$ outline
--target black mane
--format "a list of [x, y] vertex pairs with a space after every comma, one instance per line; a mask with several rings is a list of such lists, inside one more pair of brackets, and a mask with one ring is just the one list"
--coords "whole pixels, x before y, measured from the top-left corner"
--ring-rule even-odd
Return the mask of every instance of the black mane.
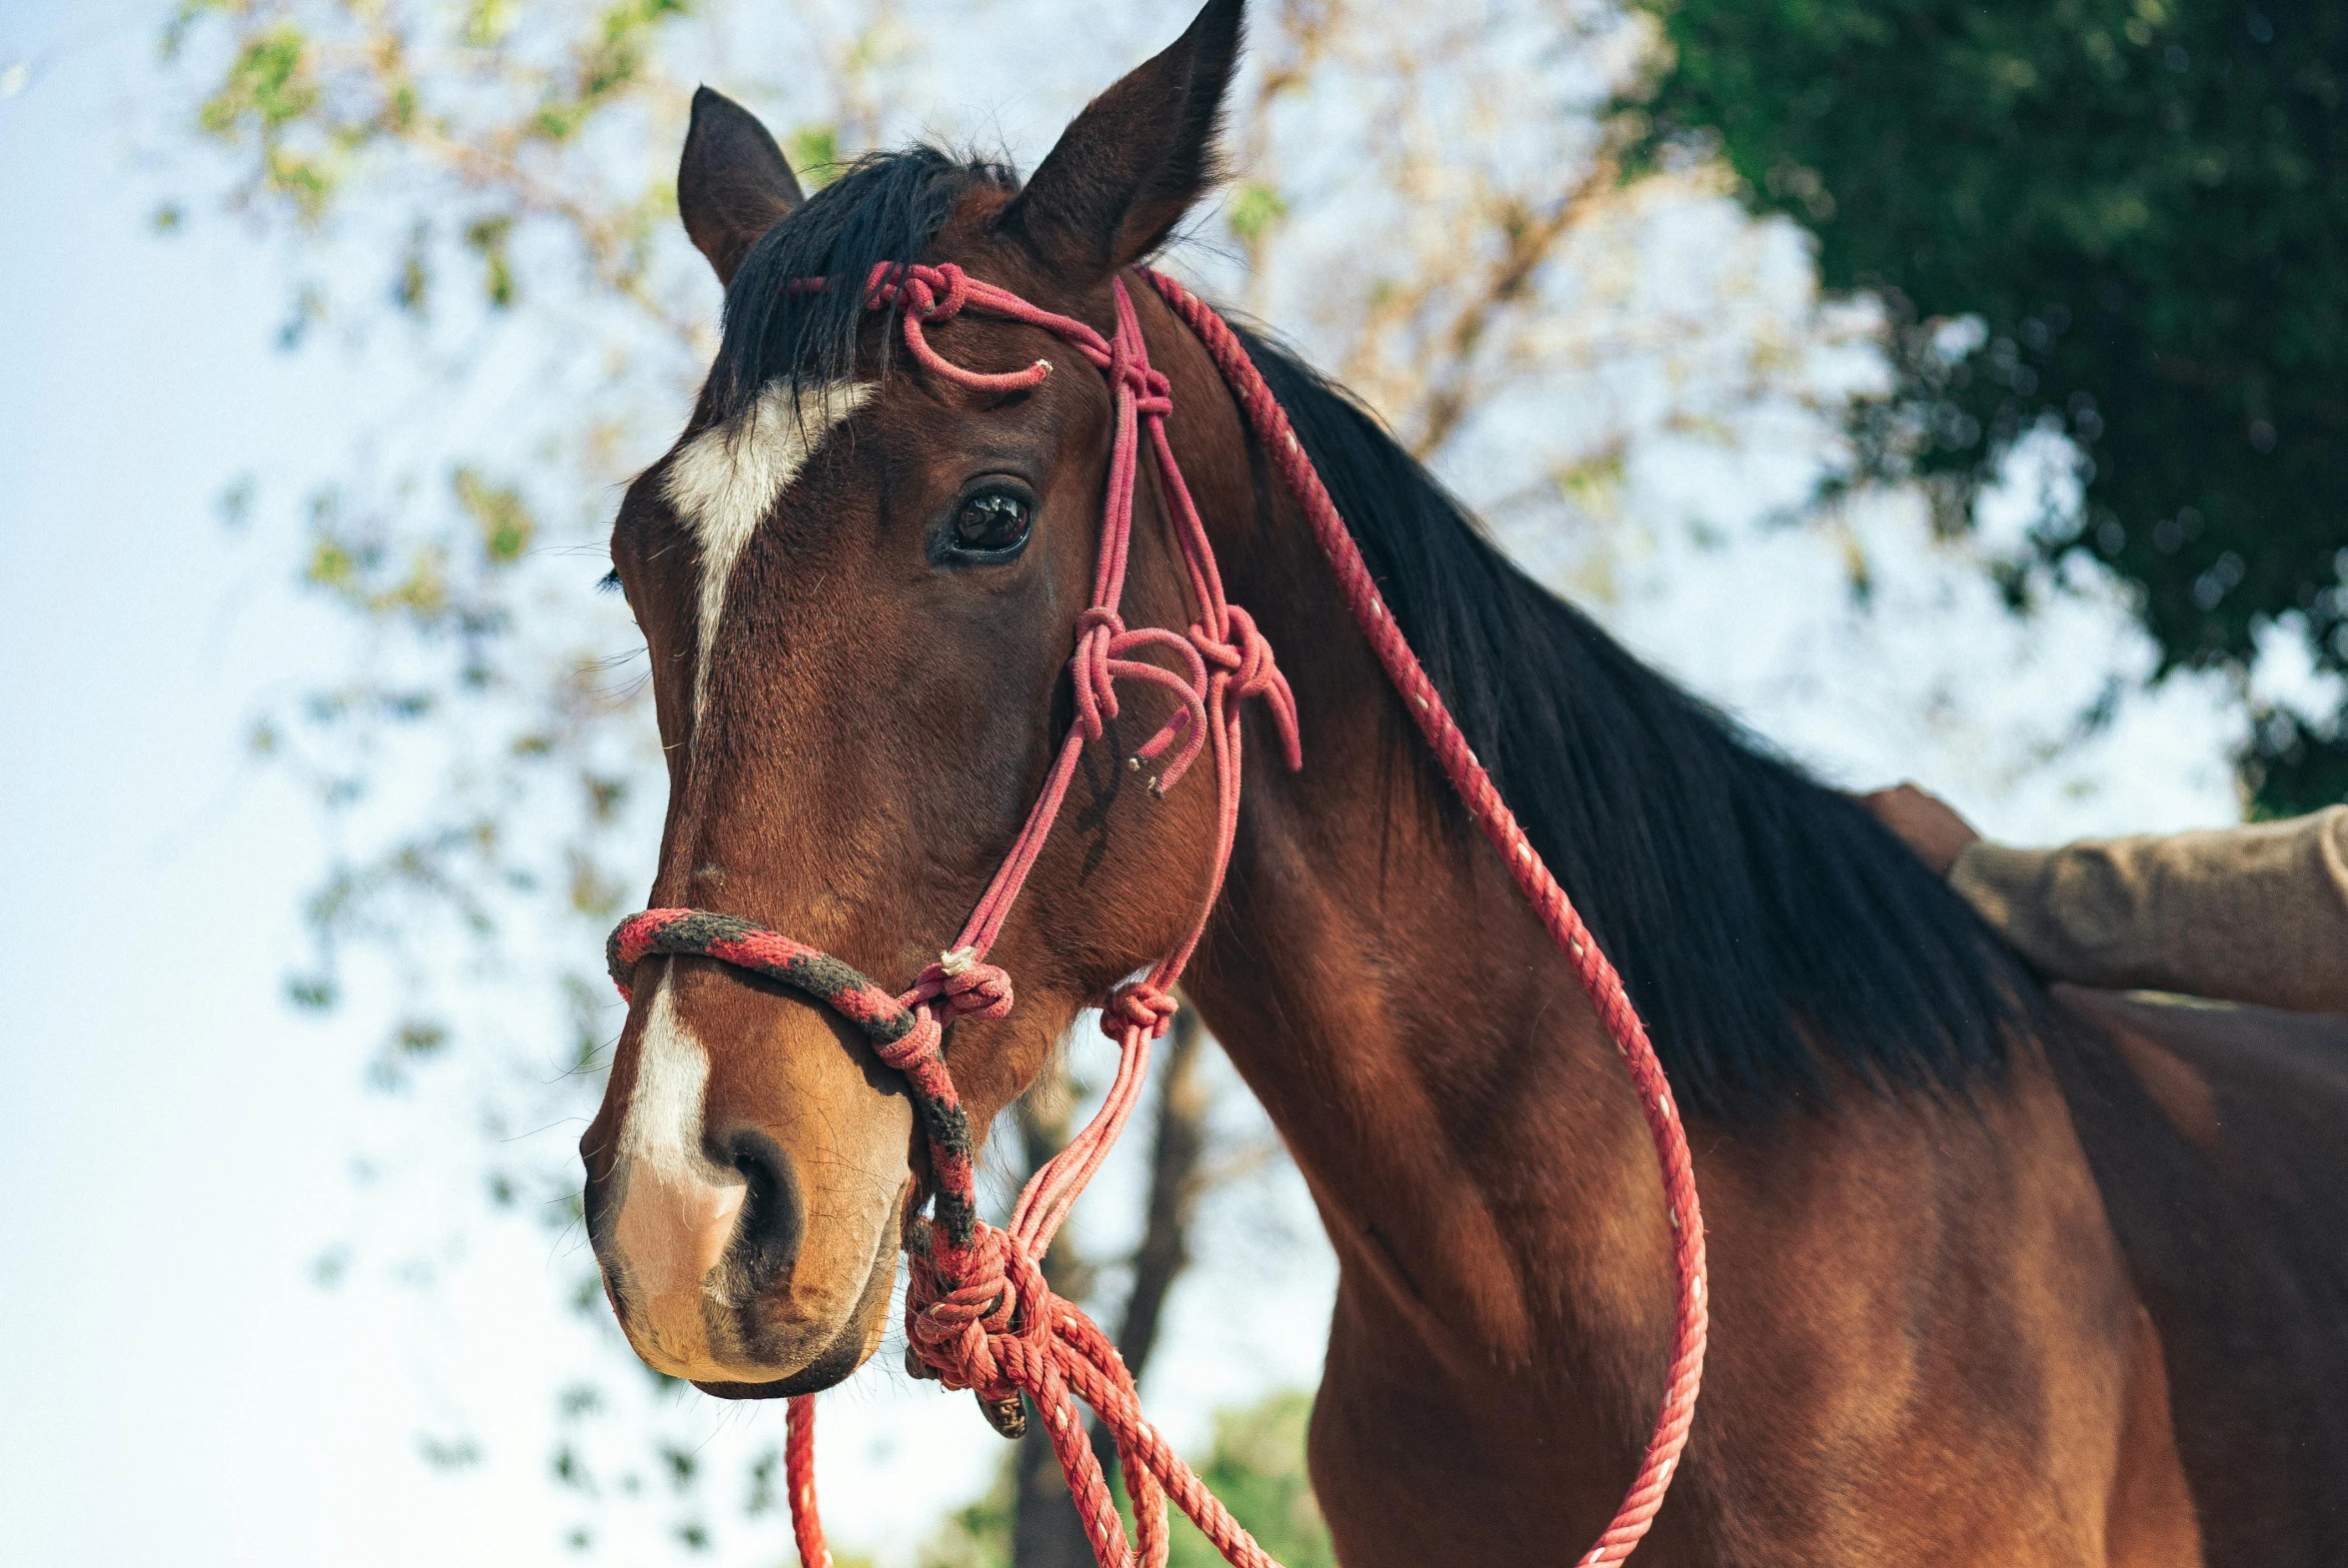
[[[2040, 992], [1961, 900], [1852, 799], [1822, 787], [1717, 712], [1642, 665], [1586, 618], [1533, 582], [1490, 545], [1471, 516], [1359, 406], [1276, 343], [1238, 329], [1318, 470], [1404, 632], [1500, 790], [1621, 973], [1684, 1109], [1703, 1115], [1826, 1097], [1840, 1069], [1871, 1085], [1956, 1091], [2001, 1068]], [[774, 380], [804, 385], [852, 376], [864, 317], [861, 287], [792, 294], [788, 281], [817, 275], [863, 280], [878, 263], [919, 259], [972, 188], [1014, 186], [1009, 169], [923, 147], [865, 158], [761, 238], [730, 287], [712, 392], [721, 419], [742, 411]]]
[[1236, 329], [1287, 414], [1407, 638], [1506, 801], [1621, 973], [1684, 1108], [1701, 1114], [1826, 1093], [1831, 1065], [1876, 1085], [1954, 1089], [2001, 1067], [2037, 988], [1968, 906], [1852, 798], [1821, 786], [1722, 715], [1637, 661], [1586, 617], [1541, 588], [1490, 545], [1470, 515], [1355, 402], [1262, 334]]

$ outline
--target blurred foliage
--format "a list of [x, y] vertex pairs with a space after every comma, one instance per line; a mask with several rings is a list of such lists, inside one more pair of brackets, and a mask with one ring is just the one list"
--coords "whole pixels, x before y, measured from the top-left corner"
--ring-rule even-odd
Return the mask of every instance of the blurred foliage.
[[[661, 39], [689, 18], [677, 1], [186, 0], [163, 36], [200, 150], [225, 161], [227, 206], [281, 246], [292, 306], [278, 339], [288, 351], [323, 341], [378, 355], [381, 404], [352, 410], [355, 449], [343, 469], [296, 504], [300, 580], [344, 615], [357, 637], [349, 663], [313, 671], [251, 727], [253, 754], [311, 784], [338, 846], [304, 909], [318, 952], [287, 984], [296, 1005], [323, 1010], [364, 994], [386, 1022], [367, 1080], [405, 1098], [451, 1081], [469, 1084], [483, 1155], [450, 1186], [563, 1242], [564, 1301], [610, 1350], [555, 1394], [554, 1483], [579, 1508], [571, 1545], [597, 1549], [630, 1507], [677, 1548], [711, 1550], [721, 1500], [657, 1394], [670, 1385], [640, 1368], [613, 1330], [579, 1232], [576, 1160], [525, 1140], [593, 1105], [614, 1013], [597, 957], [601, 933], [642, 878], [659, 764], [641, 691], [612, 672], [632, 636], [622, 605], [592, 593], [609, 488], [632, 459], [618, 433], [677, 417], [713, 326], [696, 307], [697, 260], [664, 243], [675, 218], [668, 174], [688, 88], [657, 64]], [[471, 1470], [481, 1453], [472, 1435], [434, 1432], [418, 1448], [436, 1469]], [[247, 477], [223, 496], [223, 516], [240, 528], [284, 503]], [[444, 1239], [427, 1235], [387, 1266], [394, 1281], [430, 1286]], [[382, 1004], [344, 972], [352, 948], [391, 959], [393, 995]], [[517, 981], [526, 1009], [517, 1021], [484, 1001]], [[184, 227], [194, 203], [175, 200], [158, 227]], [[345, 1280], [353, 1259], [338, 1248], [321, 1280]], [[440, 1225], [470, 1229], [480, 1212], [448, 1207]], [[761, 1519], [779, 1505], [753, 1492], [740, 1513]]]
[[598, 121], [650, 99], [677, 106], [681, 86], [652, 68], [662, 29], [687, 16], [685, 0], [611, 0], [593, 5], [549, 0], [477, 0], [458, 6], [399, 0], [182, 0], [162, 39], [167, 60], [198, 52], [207, 87], [192, 109], [196, 128], [245, 160], [235, 199], [247, 210], [315, 234], [330, 224], [356, 180], [362, 204], [382, 200], [386, 178], [427, 173], [450, 178], [445, 209], [418, 187], [393, 200], [419, 209], [390, 292], [402, 309], [421, 313], [430, 305], [433, 262], [451, 243], [477, 258], [484, 297], [499, 309], [513, 305], [518, 281], [510, 242], [523, 219], [553, 219], [584, 252], [598, 282], [668, 320], [667, 306], [646, 287], [654, 224], [673, 211], [673, 191], [650, 181], [624, 191], [584, 183], [564, 153]]
[[[1292, 1390], [1274, 1393], [1256, 1404], [1216, 1413], [1212, 1448], [1198, 1468], [1199, 1477], [1264, 1550], [1285, 1568], [1335, 1568], [1334, 1554], [1306, 1474], [1305, 1449], [1312, 1399], [1308, 1392]], [[1013, 1470], [1008, 1460], [995, 1486], [984, 1497], [950, 1514], [919, 1557], [921, 1568], [1011, 1568]], [[1177, 1510], [1172, 1510], [1171, 1568], [1220, 1568], [1222, 1556]], [[1130, 1531], [1131, 1509], [1121, 1490], [1118, 1498]]]
[[[2348, 672], [2348, 8], [2254, 0], [1640, 0], [1661, 20], [1673, 53], [1652, 94], [1648, 157], [1694, 132], [1716, 139], [1756, 203], [1811, 230], [1825, 287], [1883, 291], [1898, 307], [1898, 393], [1862, 427], [1878, 461], [1927, 476], [1959, 514], [2019, 439], [2058, 429], [2083, 453], [2084, 511], [2040, 528], [2042, 552], [2092, 554], [2141, 590], [2141, 614], [2169, 666], [2248, 669], [2270, 623], [2306, 641], [2319, 671]], [[2280, 705], [2260, 714], [2242, 774], [2260, 811], [2289, 814], [2348, 797], [2348, 732], [2339, 713], [2302, 715]], [[1968, 341], [1948, 325], [1968, 317], [1985, 328]]]

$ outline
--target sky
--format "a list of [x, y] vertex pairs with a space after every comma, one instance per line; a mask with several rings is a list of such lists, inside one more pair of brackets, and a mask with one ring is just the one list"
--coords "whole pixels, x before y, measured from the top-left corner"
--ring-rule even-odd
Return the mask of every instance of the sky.
[[146, 222], [160, 195], [131, 140], [159, 7], [17, 5], [0, 24], [0, 893], [30, 926], [0, 1043], [0, 1560], [22, 1565], [542, 1560], [551, 1532], [518, 1508], [454, 1499], [417, 1460], [411, 1348], [395, 1342], [394, 1304], [315, 1289], [311, 1261], [349, 1222], [351, 1128], [369, 1113], [351, 1042], [279, 1004], [279, 974], [299, 945], [297, 898], [319, 849], [306, 803], [242, 759], [241, 737], [258, 697], [338, 631], [293, 597], [280, 564], [243, 554], [214, 511], [219, 493], [246, 468], [299, 479], [355, 395], [330, 360], [279, 358], [261, 328], [281, 306], [279, 281], [224, 229], [162, 244]]
[[[359, 1071], [373, 1033], [366, 1019], [299, 1016], [282, 1001], [284, 971], [305, 949], [297, 911], [324, 852], [310, 803], [243, 755], [242, 738], [262, 701], [330, 663], [345, 629], [294, 591], [287, 559], [222, 522], [217, 498], [247, 471], [283, 494], [329, 472], [369, 394], [350, 361], [273, 350], [284, 279], [232, 222], [207, 221], [166, 240], [148, 222], [165, 189], [145, 153], [160, 5], [15, 0], [0, 23], [0, 893], [22, 922], [0, 1059], [0, 1562], [37, 1568], [74, 1564], [555, 1563], [570, 1514], [545, 1477], [547, 1390], [585, 1343], [546, 1287], [560, 1260], [536, 1230], [489, 1231], [426, 1297], [366, 1282], [322, 1289], [315, 1261], [368, 1220], [352, 1161], [385, 1114]], [[2012, 837], [2225, 818], [2224, 705], [2189, 687], [2132, 705], [2079, 769], [2018, 775], [1971, 738], [2043, 729], [2083, 680], [2130, 659], [2123, 618], [2104, 600], [2018, 633], [1924, 545], [1916, 519], [1893, 509], [1852, 519], [1845, 542], [1757, 535], [1730, 566], [1669, 534], [1620, 564], [1612, 623], [1638, 647], [1854, 784], [1922, 771]], [[910, 1469], [947, 1502], [978, 1487], [996, 1452], [967, 1406], [874, 1374], [828, 1405], [827, 1500], [841, 1539], [903, 1549], [926, 1525], [894, 1489]], [[1281, 1244], [1293, 1266], [1262, 1271], [1248, 1290], [1178, 1295], [1168, 1361], [1186, 1370], [1146, 1390], [1179, 1442], [1197, 1443], [1215, 1402], [1313, 1375], [1328, 1284], [1315, 1243]], [[1630, 480], [1633, 498], [1694, 506], [1750, 479], [1668, 451]], [[1835, 565], [1855, 547], [1877, 561], [1889, 611], [1866, 623], [1803, 610], [1836, 600]], [[780, 1415], [703, 1404], [693, 1408], [716, 1444], [770, 1440]], [[482, 1462], [452, 1477], [424, 1463], [419, 1438], [458, 1429], [480, 1439]], [[1277, 1188], [1270, 1231], [1309, 1224], [1292, 1189]], [[776, 1561], [783, 1536], [742, 1546], [724, 1561]], [[1964, 699], [1943, 713], [1921, 699], [1941, 678]]]

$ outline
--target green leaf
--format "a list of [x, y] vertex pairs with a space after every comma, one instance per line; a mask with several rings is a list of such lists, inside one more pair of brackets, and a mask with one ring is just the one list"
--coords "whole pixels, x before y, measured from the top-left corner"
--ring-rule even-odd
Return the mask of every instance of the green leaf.
[[839, 174], [840, 156], [838, 127], [829, 123], [798, 127], [789, 138], [789, 162], [804, 188], [811, 193], [830, 183]]
[[248, 38], [235, 58], [221, 87], [199, 108], [198, 125], [217, 136], [232, 137], [244, 130], [272, 131], [306, 115], [318, 102], [318, 88], [306, 70], [307, 37], [297, 25], [289, 21], [276, 24]]
[[510, 565], [520, 560], [537, 534], [537, 525], [518, 488], [491, 484], [476, 468], [461, 466], [453, 474], [453, 488], [459, 505], [474, 521], [480, 534], [486, 559], [493, 565]]
[[1287, 204], [1270, 186], [1250, 180], [1235, 187], [1226, 210], [1227, 221], [1234, 235], [1249, 247], [1259, 244], [1277, 222], [1289, 212]]
[[485, 295], [493, 308], [504, 310], [513, 307], [517, 296], [510, 246], [515, 220], [511, 214], [499, 214], [474, 220], [464, 231], [465, 244], [483, 258]]

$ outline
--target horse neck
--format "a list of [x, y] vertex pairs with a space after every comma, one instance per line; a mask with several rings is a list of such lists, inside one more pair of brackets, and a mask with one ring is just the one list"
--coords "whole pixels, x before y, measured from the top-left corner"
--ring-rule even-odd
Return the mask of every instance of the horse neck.
[[1472, 830], [1369, 653], [1291, 506], [1280, 496], [1225, 556], [1234, 601], [1254, 609], [1296, 691], [1306, 766], [1292, 777], [1259, 745], [1250, 760], [1241, 825], [1223, 901], [1185, 986], [1274, 1121], [1308, 1182], [1342, 1265], [1341, 1308], [1369, 1316], [1466, 1380], [1548, 1373], [1577, 1387], [1593, 1414], [1627, 1434], [1642, 1420], [1630, 1385], [1649, 1383], [1668, 1342], [1671, 1295], [1667, 1221], [1647, 1139], [1626, 1076], [1590, 1005], [1502, 867]]

